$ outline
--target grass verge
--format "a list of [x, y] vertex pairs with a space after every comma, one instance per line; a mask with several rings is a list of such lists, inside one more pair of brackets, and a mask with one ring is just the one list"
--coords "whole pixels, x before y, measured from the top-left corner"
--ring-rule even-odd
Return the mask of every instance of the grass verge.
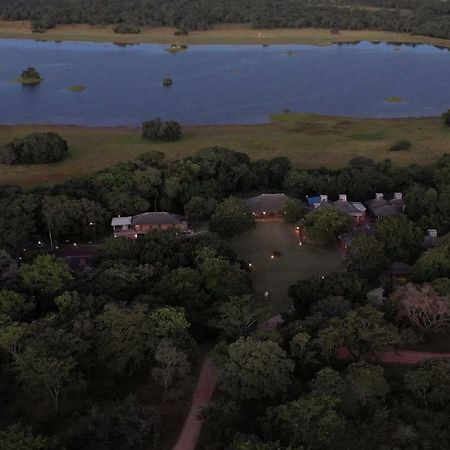
[[[245, 152], [255, 159], [268, 159], [278, 156], [288, 156], [296, 166], [308, 169], [324, 166], [334, 168], [344, 167], [354, 156], [363, 156], [379, 161], [389, 158], [396, 164], [405, 166], [411, 163], [424, 164], [433, 162], [444, 153], [449, 151], [450, 127], [445, 127], [440, 118], [382, 119], [367, 119], [325, 116], [310, 114], [285, 113], [273, 115], [273, 123], [257, 125], [196, 126], [184, 127], [182, 140], [170, 143], [153, 143], [142, 139], [140, 129], [123, 127], [111, 128], [95, 128], [72, 126], [30, 125], [0, 126], [0, 145], [34, 131], [55, 131], [68, 141], [70, 149], [69, 157], [61, 162], [49, 165], [8, 166], [0, 165], [0, 184], [16, 184], [27, 187], [43, 184], [57, 183], [78, 176], [84, 176], [119, 162], [129, 160], [149, 150], [162, 150], [168, 159], [178, 159], [194, 153], [204, 147], [218, 145]], [[390, 152], [392, 145], [407, 138], [412, 144], [410, 152]]]
[[85, 24], [59, 25], [45, 33], [37, 34], [31, 32], [31, 27], [29, 21], [22, 21], [12, 22], [0, 21], [0, 38], [20, 38], [61, 41], [95, 41], [125, 43], [151, 43], [187, 45], [202, 44], [295, 44], [328, 45], [335, 42], [339, 43], [352, 42], [364, 40], [378, 42], [407, 43], [423, 43], [450, 48], [450, 40], [433, 38], [425, 36], [417, 36], [406, 33], [401, 33], [366, 30], [343, 30], [336, 34], [326, 29], [307, 28], [301, 29], [253, 29], [244, 24], [236, 25], [217, 25], [213, 29], [205, 31], [191, 31], [188, 36], [174, 36], [175, 28], [143, 28], [140, 34], [120, 34], [114, 33], [112, 25], [98, 26], [90, 26]]

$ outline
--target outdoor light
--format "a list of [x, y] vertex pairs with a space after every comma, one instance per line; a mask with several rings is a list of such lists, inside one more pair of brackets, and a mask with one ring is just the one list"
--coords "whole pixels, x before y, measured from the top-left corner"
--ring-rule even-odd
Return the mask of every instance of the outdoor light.
[[299, 245], [300, 246], [302, 246], [302, 242], [300, 240]]
[[42, 245], [42, 242], [40, 241], [36, 242], [39, 244], [37, 245]]
[[93, 222], [89, 222], [90, 227], [91, 226], [95, 224]]
[[74, 241], [73, 246], [77, 246], [77, 242], [76, 244]]
[[252, 263], [249, 263], [248, 266], [251, 267], [252, 267]]
[[300, 229], [299, 225], [298, 227], [297, 225], [296, 230], [299, 231]]
[[114, 234], [114, 238], [117, 238], [117, 236], [118, 235]]
[[324, 276], [320, 277], [323, 279], [326, 277]]
[[271, 255], [271, 259], [275, 258], [274, 257], [274, 255]]
[[136, 234], [133, 236], [136, 238], [139, 236]]

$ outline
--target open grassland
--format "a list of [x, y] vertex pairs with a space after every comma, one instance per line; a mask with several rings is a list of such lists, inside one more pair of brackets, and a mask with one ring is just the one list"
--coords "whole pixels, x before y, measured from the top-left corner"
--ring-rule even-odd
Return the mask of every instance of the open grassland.
[[192, 45], [197, 44], [297, 44], [328, 45], [334, 42], [355, 42], [363, 40], [382, 42], [382, 41], [400, 43], [425, 43], [450, 48], [450, 40], [433, 38], [425, 36], [417, 36], [406, 33], [401, 33], [365, 30], [343, 30], [336, 34], [324, 29], [253, 29], [246, 25], [217, 25], [212, 30], [202, 31], [193, 31], [187, 36], [174, 36], [175, 28], [143, 28], [141, 34], [118, 34], [113, 32], [113, 26], [91, 26], [83, 24], [67, 25], [59, 25], [45, 33], [32, 33], [29, 22], [2, 22], [0, 24], [0, 38], [21, 38], [62, 41], [70, 40], [75, 41], [95, 41], [125, 43], [148, 43], [171, 44], [175, 43]]
[[[281, 312], [291, 305], [287, 294], [288, 288], [298, 280], [308, 278], [312, 276], [324, 276], [332, 272], [342, 270], [342, 258], [335, 249], [328, 249], [309, 243], [299, 246], [298, 236], [294, 226], [285, 224], [283, 220], [268, 220], [266, 221], [257, 221], [255, 228], [232, 239], [231, 244], [240, 258], [246, 261], [250, 261], [252, 265], [251, 277], [257, 302], [262, 304], [266, 303], [263, 293], [269, 292], [268, 303], [272, 314]], [[274, 250], [281, 253], [281, 257], [271, 258]]]
[[[34, 131], [56, 131], [67, 140], [70, 148], [69, 158], [62, 162], [50, 165], [6, 166], [0, 164], [0, 184], [16, 184], [28, 187], [40, 184], [56, 183], [75, 177], [89, 174], [119, 162], [129, 160], [149, 150], [162, 150], [168, 159], [178, 159], [192, 154], [203, 147], [218, 145], [245, 152], [255, 159], [272, 158], [276, 156], [288, 156], [295, 165], [304, 168], [317, 168], [323, 166], [335, 168], [345, 166], [350, 159], [356, 156], [365, 156], [379, 161], [389, 158], [396, 164], [405, 165], [412, 163], [424, 164], [433, 162], [444, 153], [450, 151], [450, 127], [445, 127], [439, 118], [403, 119], [362, 119], [291, 113], [273, 115], [273, 123], [262, 125], [197, 126], [185, 127], [182, 140], [171, 143], [153, 143], [141, 139], [139, 128], [96, 128], [69, 126], [32, 125], [14, 126], [0, 126], [0, 145]], [[396, 142], [403, 139], [411, 140], [412, 148], [408, 151], [393, 152], [388, 149]]]

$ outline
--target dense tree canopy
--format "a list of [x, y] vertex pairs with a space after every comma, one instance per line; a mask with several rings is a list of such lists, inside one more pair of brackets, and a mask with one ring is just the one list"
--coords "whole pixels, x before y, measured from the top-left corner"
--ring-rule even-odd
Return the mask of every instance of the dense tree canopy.
[[215, 24], [226, 23], [248, 23], [258, 28], [290, 27], [288, 28], [315, 27], [331, 29], [336, 32], [340, 29], [378, 29], [428, 35], [445, 38], [449, 38], [449, 8], [447, 3], [436, 0], [405, 0], [398, 2], [392, 2], [388, 0], [351, 0], [335, 2], [326, 1], [319, 4], [305, 0], [300, 2], [256, 0], [233, 1], [213, 0], [215, 1], [197, 0], [195, 2], [147, 0], [137, 3], [131, 0], [109, 2], [81, 0], [66, 2], [43, 0], [36, 1], [2, 0], [0, 4], [0, 16], [5, 20], [33, 20], [33, 26], [36, 31], [42, 31], [57, 24], [78, 22], [95, 24], [114, 23], [157, 26], [174, 26], [182, 30], [207, 29]]

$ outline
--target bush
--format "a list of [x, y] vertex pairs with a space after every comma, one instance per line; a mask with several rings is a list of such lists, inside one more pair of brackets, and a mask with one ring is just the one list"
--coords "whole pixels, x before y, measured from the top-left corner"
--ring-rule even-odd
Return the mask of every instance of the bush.
[[450, 109], [448, 110], [442, 114], [442, 118], [446, 126], [450, 126]]
[[33, 67], [28, 67], [26, 70], [22, 71], [19, 81], [23, 84], [31, 85], [38, 84], [42, 81], [42, 79], [38, 71]]
[[181, 127], [179, 123], [174, 121], [168, 121], [162, 122], [158, 117], [152, 121], [148, 121], [143, 123], [142, 134], [142, 138], [153, 141], [166, 141], [166, 142], [179, 140], [182, 135], [181, 131]]
[[188, 28], [184, 27], [181, 28], [176, 30], [174, 33], [175, 36], [185, 36], [189, 35], [189, 31]]
[[41, 133], [35, 132], [23, 138], [16, 139], [0, 149], [0, 162], [7, 164], [32, 164], [53, 163], [67, 158], [68, 148], [67, 142], [60, 136], [56, 133], [52, 132], [45, 132]]
[[173, 82], [172, 79], [169, 78], [165, 78], [163, 81], [163, 86], [167, 86], [166, 87], [172, 86]]
[[138, 34], [142, 31], [140, 27], [135, 25], [121, 23], [113, 28], [114, 33], [119, 34]]
[[408, 140], [398, 140], [390, 149], [390, 151], [406, 151], [410, 149], [412, 145], [410, 141]]

